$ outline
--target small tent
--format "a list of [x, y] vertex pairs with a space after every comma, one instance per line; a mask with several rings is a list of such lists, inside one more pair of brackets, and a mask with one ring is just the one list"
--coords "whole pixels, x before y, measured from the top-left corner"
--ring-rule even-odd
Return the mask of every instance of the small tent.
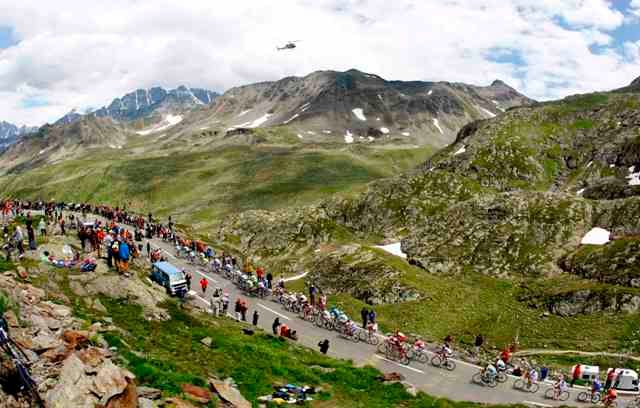
[[[637, 372], [633, 370], [620, 368], [615, 368], [616, 376], [613, 386], [616, 390], [624, 391], [636, 392], [640, 391], [639, 384], [639, 377]], [[609, 368], [606, 373], [609, 373], [613, 368]]]

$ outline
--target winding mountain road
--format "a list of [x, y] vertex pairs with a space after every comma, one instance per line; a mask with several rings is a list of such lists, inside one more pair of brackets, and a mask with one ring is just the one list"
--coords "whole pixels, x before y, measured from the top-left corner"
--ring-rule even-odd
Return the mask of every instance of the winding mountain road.
[[[481, 369], [477, 366], [455, 358], [457, 369], [450, 371], [414, 361], [407, 365], [403, 365], [377, 354], [375, 347], [361, 342], [356, 343], [340, 336], [337, 332], [324, 329], [300, 318], [295, 314], [287, 311], [279, 304], [267, 298], [263, 299], [248, 296], [233, 283], [221, 275], [208, 272], [202, 267], [196, 267], [188, 263], [185, 259], [177, 258], [172, 244], [157, 238], [149, 240], [153, 249], [160, 248], [169, 262], [182, 269], [192, 272], [193, 278], [188, 296], [190, 302], [209, 308], [213, 290], [217, 287], [224, 289], [230, 295], [229, 317], [234, 318], [233, 313], [234, 303], [238, 296], [246, 300], [249, 308], [247, 319], [250, 324], [253, 311], [257, 309], [260, 315], [258, 326], [270, 334], [272, 323], [276, 317], [298, 333], [299, 338], [298, 343], [317, 350], [319, 342], [325, 339], [330, 341], [329, 356], [351, 360], [358, 366], [371, 365], [386, 373], [398, 372], [404, 375], [407, 382], [428, 394], [453, 400], [498, 404], [521, 404], [540, 407], [548, 407], [564, 405], [587, 406], [576, 401], [577, 394], [585, 389], [581, 387], [570, 388], [570, 399], [564, 402], [560, 402], [545, 398], [545, 393], [552, 383], [541, 383], [539, 391], [535, 394], [521, 391], [513, 388], [515, 377], [509, 376], [507, 382], [492, 388], [476, 384], [471, 381], [472, 376]], [[618, 406], [622, 408], [628, 404], [632, 397], [619, 397]], [[199, 282], [203, 277], [209, 281], [206, 293], [202, 292]]]

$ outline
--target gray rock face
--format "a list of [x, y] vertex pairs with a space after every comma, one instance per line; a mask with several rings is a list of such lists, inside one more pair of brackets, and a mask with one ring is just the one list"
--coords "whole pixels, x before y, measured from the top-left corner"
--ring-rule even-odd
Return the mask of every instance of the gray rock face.
[[458, 130], [464, 125], [474, 120], [490, 118], [511, 107], [529, 104], [534, 102], [500, 81], [486, 87], [447, 82], [389, 81], [378, 76], [351, 69], [345, 72], [319, 71], [303, 77], [288, 77], [276, 82], [265, 82], [233, 88], [226, 92], [216, 104], [215, 110], [233, 118], [233, 127], [245, 127], [255, 120], [268, 114], [266, 125], [291, 124], [315, 129], [321, 139], [342, 141], [347, 129], [355, 136], [356, 142], [360, 140], [391, 138], [423, 144], [429, 143], [440, 147], [450, 143]]
[[0, 152], [19, 140], [23, 136], [30, 133], [37, 131], [37, 127], [29, 127], [25, 126], [19, 127], [11, 123], [4, 121], [0, 121]]
[[100, 117], [110, 117], [117, 120], [135, 120], [149, 115], [159, 109], [174, 106], [184, 109], [202, 105], [208, 105], [214, 102], [219, 95], [215, 92], [204, 89], [194, 88], [188, 88], [183, 85], [175, 89], [166, 90], [160, 87], [156, 87], [148, 89], [139, 89], [123, 96], [124, 97], [114, 99], [111, 104], [94, 112], [93, 115]]

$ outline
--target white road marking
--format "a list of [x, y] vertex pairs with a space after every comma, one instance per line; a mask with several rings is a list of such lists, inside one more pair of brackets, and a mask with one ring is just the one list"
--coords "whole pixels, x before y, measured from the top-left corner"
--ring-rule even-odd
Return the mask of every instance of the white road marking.
[[425, 374], [425, 372], [421, 370], [402, 364], [396, 362], [392, 360], [390, 360], [384, 357], [380, 356], [376, 354], [375, 357], [379, 359], [383, 360], [396, 365], [407, 369], [412, 371], [420, 373]]
[[545, 407], [549, 408], [554, 406], [546, 404], [530, 401], [525, 401], [527, 400], [523, 401], [524, 404], [528, 404], [536, 406]]
[[157, 248], [162, 250], [162, 252], [164, 252], [166, 254], [170, 257], [174, 259], [179, 259], [177, 258], [172, 254], [166, 250], [162, 248], [158, 247]]
[[262, 308], [271, 312], [277, 315], [278, 316], [283, 318], [287, 320], [290, 320], [290, 318], [268, 307], [260, 303], [257, 303], [258, 306], [262, 307]]

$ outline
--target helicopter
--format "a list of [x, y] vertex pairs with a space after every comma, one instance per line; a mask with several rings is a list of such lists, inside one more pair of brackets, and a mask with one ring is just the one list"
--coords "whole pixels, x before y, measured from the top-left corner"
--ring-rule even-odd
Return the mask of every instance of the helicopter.
[[286, 43], [283, 47], [277, 47], [278, 52], [279, 51], [281, 50], [294, 49], [296, 48], [296, 44], [294, 44], [300, 41], [301, 40], [298, 40], [294, 41], [290, 41]]

